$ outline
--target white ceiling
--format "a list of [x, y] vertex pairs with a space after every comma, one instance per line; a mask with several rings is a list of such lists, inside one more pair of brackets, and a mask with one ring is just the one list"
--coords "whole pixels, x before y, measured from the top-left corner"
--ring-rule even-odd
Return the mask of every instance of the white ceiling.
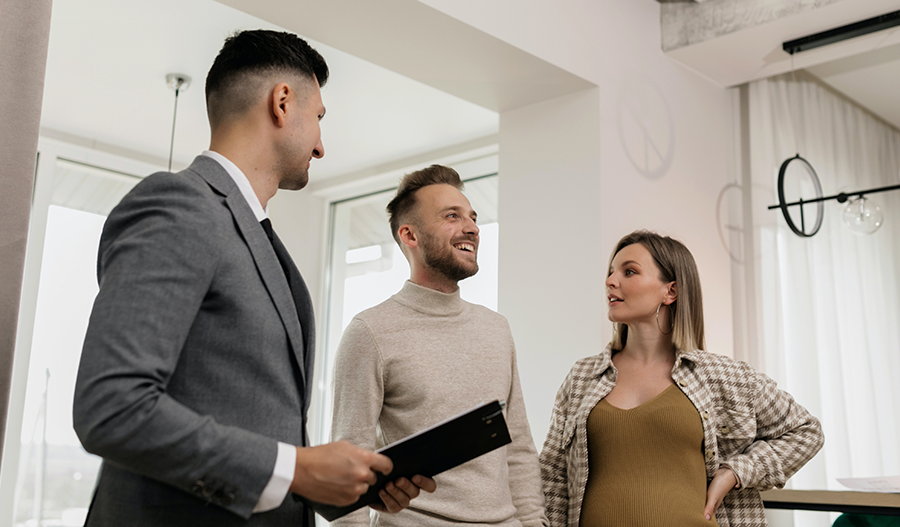
[[[872, 51], [807, 68], [808, 71], [883, 119], [894, 127], [900, 129], [900, 62], [900, 44], [877, 49]], [[886, 30], [885, 37], [891, 33]]]
[[[279, 27], [213, 0], [54, 0], [42, 119], [42, 128], [135, 152], [160, 160], [167, 159], [175, 94], [164, 83], [166, 73], [181, 72], [193, 77], [192, 85], [180, 96], [174, 155], [176, 166], [183, 166], [208, 145], [209, 134], [205, 113], [203, 87], [205, 75], [226, 36], [238, 29]], [[499, 125], [497, 113], [328, 46], [310, 41], [327, 59], [332, 75], [322, 94], [328, 111], [322, 125], [326, 157], [313, 163], [312, 182], [415, 156], [496, 133]], [[854, 0], [854, 14], [846, 13], [847, 2], [816, 10], [805, 18], [792, 17], [668, 53], [721, 85], [732, 85], [790, 70], [790, 57], [780, 49], [781, 42], [883, 13], [888, 4], [900, 8], [896, 0]], [[798, 54], [794, 66], [807, 70], [900, 129], [900, 108], [896, 94], [900, 79], [900, 28]]]
[[900, 0], [844, 0], [713, 38], [703, 42], [672, 50], [667, 54], [722, 86], [732, 86], [788, 72], [793, 68], [807, 70], [900, 130], [900, 105], [897, 95], [900, 84], [900, 28], [889, 29], [795, 54], [793, 58], [782, 49], [782, 43], [890, 12], [900, 9]]
[[[168, 158], [175, 93], [164, 85], [166, 73], [187, 73], [194, 81], [179, 97], [175, 145], [175, 166], [184, 165], [208, 146], [209, 132], [205, 114], [204, 79], [225, 37], [238, 29], [278, 27], [212, 0], [54, 0], [41, 128], [121, 148], [163, 160]], [[309, 41], [329, 63], [331, 74], [322, 96], [328, 112], [321, 125], [326, 157], [313, 163], [312, 181], [353, 172], [493, 134], [499, 129], [497, 113], [317, 42]]]

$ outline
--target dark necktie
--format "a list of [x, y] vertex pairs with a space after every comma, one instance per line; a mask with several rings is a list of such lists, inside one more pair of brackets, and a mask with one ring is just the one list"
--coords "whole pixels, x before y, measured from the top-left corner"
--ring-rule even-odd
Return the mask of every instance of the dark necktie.
[[290, 258], [286, 251], [280, 245], [275, 243], [274, 232], [270, 220], [267, 218], [259, 222], [266, 233], [268, 238], [279, 261], [288, 284], [293, 294], [293, 287], [291, 280], [290, 266], [289, 264]]
[[[290, 270], [290, 257], [283, 245], [275, 242], [274, 230], [271, 225], [271, 221], [267, 218], [260, 222], [278, 259], [286, 278], [288, 284], [291, 290], [292, 296], [297, 307], [299, 316], [300, 306], [296, 296], [293, 296], [297, 290], [305, 290], [302, 285], [298, 284], [298, 289], [295, 289]], [[301, 527], [310, 527], [315, 525], [315, 520], [311, 509], [305, 509], [303, 515]], [[296, 495], [292, 495], [295, 501], [299, 501], [300, 497]], [[304, 333], [306, 333], [306, 328], [302, 328]], [[300, 280], [299, 274], [295, 279]]]

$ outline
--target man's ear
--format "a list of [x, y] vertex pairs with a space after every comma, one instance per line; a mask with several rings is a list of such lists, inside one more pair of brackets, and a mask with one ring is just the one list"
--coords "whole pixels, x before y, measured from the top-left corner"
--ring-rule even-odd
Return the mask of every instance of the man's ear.
[[677, 301], [677, 284], [673, 281], [668, 284], [664, 302], [665, 305], [670, 305], [676, 301]]
[[409, 224], [402, 224], [398, 230], [398, 235], [400, 240], [403, 245], [409, 248], [415, 248], [418, 244], [418, 239], [415, 227]]
[[272, 89], [271, 96], [271, 111], [274, 124], [278, 127], [284, 127], [286, 123], [286, 118], [290, 103], [292, 103], [295, 96], [294, 92], [286, 82], [280, 82]]

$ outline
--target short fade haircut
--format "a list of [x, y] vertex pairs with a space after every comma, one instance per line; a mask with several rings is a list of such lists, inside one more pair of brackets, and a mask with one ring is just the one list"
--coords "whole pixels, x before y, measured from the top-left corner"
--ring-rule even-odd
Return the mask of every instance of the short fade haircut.
[[211, 127], [215, 128], [225, 117], [242, 113], [256, 102], [257, 91], [260, 87], [262, 78], [273, 73], [285, 73], [317, 81], [320, 88], [326, 84], [329, 73], [327, 65], [323, 57], [304, 40], [292, 33], [267, 30], [250, 30], [237, 32], [226, 39], [207, 76], [205, 89], [208, 115]]
[[401, 180], [396, 195], [386, 207], [393, 237], [398, 245], [403, 248], [398, 232], [401, 225], [415, 222], [416, 193], [420, 189], [427, 186], [439, 184], [445, 184], [450, 185], [459, 190], [464, 190], [464, 185], [458, 173], [453, 168], [435, 164], [423, 169], [406, 174]]

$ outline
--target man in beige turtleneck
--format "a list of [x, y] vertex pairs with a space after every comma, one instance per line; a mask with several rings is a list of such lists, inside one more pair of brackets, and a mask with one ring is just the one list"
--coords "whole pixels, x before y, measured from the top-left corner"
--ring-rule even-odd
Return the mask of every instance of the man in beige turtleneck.
[[[360, 447], [375, 448], [389, 444], [485, 402], [504, 399], [512, 443], [435, 477], [437, 491], [419, 496], [408, 509], [393, 515], [374, 515], [371, 525], [431, 527], [453, 525], [546, 526], [538, 460], [527, 420], [517, 370], [514, 344], [506, 318], [484, 307], [461, 300], [457, 282], [476, 274], [479, 238], [475, 212], [461, 190], [464, 186], [455, 170], [437, 165], [406, 175], [388, 209], [393, 235], [409, 262], [411, 277], [399, 292], [386, 301], [355, 316], [344, 333], [335, 361], [333, 440], [346, 440]], [[333, 523], [339, 526], [370, 525], [369, 511], [360, 510]]]

